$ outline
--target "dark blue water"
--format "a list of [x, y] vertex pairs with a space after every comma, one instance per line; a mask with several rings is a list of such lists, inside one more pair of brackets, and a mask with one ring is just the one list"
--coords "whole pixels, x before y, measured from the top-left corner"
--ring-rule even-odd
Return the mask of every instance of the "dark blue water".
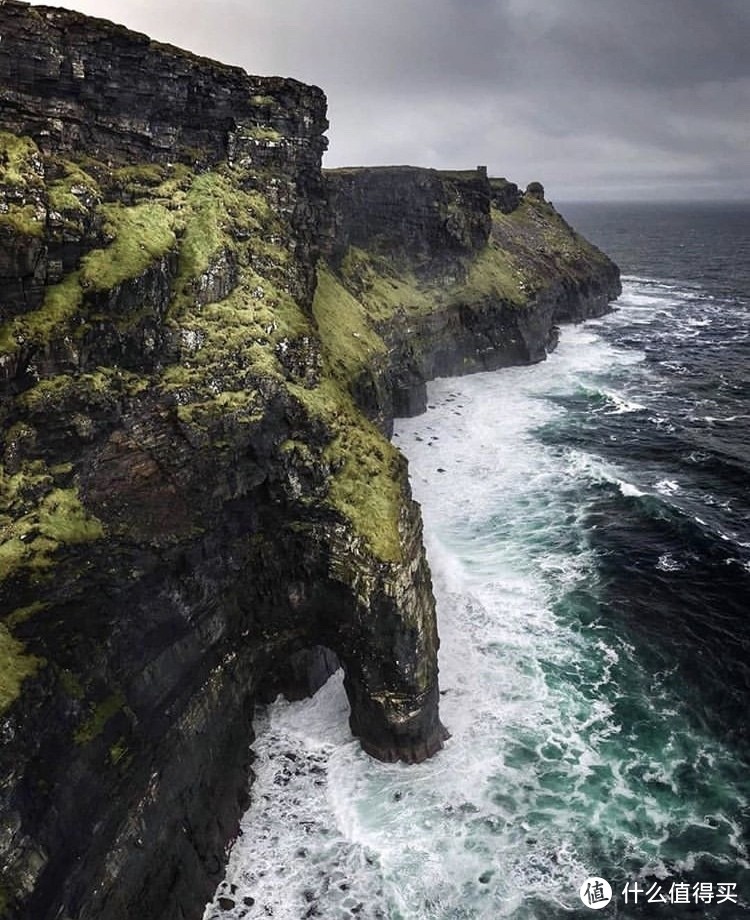
[[645, 486], [645, 495], [604, 499], [591, 510], [592, 541], [599, 547], [611, 614], [620, 618], [624, 628], [653, 643], [654, 658], [677, 665], [677, 677], [696, 690], [695, 719], [737, 743], [739, 751], [747, 757], [750, 664], [750, 205], [605, 205], [570, 205], [563, 210], [570, 221], [617, 260], [627, 281], [624, 305], [616, 321], [602, 327], [602, 335], [617, 347], [646, 355], [643, 364], [603, 374], [599, 380], [640, 405], [636, 411], [612, 414], [597, 389], [564, 398], [571, 411], [562, 427], [546, 434], [616, 461], [636, 483]]

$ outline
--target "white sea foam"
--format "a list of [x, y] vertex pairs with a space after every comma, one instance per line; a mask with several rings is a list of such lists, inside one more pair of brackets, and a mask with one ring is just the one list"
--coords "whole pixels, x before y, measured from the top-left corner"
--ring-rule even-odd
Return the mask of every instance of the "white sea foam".
[[635, 412], [642, 410], [646, 407], [641, 403], [628, 399], [624, 396], [615, 392], [607, 390], [603, 390], [604, 395], [615, 405], [615, 414], [619, 414]]
[[703, 416], [704, 420], [710, 423], [715, 423], [717, 422], [722, 423], [733, 422], [742, 419], [749, 419], [750, 415], [737, 414], [731, 416], [723, 417], [708, 416], [710, 415]]
[[631, 483], [622, 480], [618, 480], [617, 483], [622, 495], [628, 497], [639, 497], [647, 494]]
[[660, 556], [655, 567], [660, 571], [669, 572], [681, 571], [685, 568], [684, 564], [677, 561], [671, 553], [665, 553]]

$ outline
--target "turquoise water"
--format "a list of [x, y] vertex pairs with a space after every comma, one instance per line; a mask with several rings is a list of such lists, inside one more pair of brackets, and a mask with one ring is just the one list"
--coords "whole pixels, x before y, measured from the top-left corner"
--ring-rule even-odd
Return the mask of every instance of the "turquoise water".
[[[348, 706], [338, 674], [312, 700], [291, 704], [281, 700], [258, 712], [254, 797], [216, 899], [204, 917], [334, 918], [549, 920], [592, 915], [579, 899], [579, 887], [589, 875], [604, 876], [615, 889], [614, 903], [602, 916], [744, 916], [744, 906], [626, 906], [620, 892], [627, 881], [736, 882], [741, 901], [750, 891], [746, 838], [750, 789], [742, 756], [705, 714], [706, 699], [655, 637], [661, 611], [643, 600], [655, 578], [677, 577], [688, 564], [679, 553], [659, 546], [632, 578], [639, 609], [630, 612], [654, 629], [631, 629], [625, 619], [627, 578], [615, 601], [609, 572], [615, 551], [599, 535], [646, 504], [680, 492], [684, 484], [571, 436], [593, 405], [606, 424], [642, 423], [649, 395], [621, 383], [644, 378], [645, 351], [620, 342], [616, 331], [651, 322], [665, 306], [630, 279], [618, 314], [565, 331], [559, 349], [544, 364], [430, 384], [428, 412], [397, 424], [394, 440], [409, 458], [413, 491], [422, 508], [439, 615], [441, 713], [452, 736], [439, 756], [417, 767], [379, 764], [362, 753], [347, 729]], [[619, 428], [602, 425], [601, 438], [618, 437]]]

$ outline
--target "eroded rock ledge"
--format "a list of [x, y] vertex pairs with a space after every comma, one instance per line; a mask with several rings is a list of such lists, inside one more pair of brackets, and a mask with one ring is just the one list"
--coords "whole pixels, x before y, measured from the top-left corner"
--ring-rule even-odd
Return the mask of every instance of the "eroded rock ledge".
[[345, 670], [353, 730], [367, 751], [383, 759], [421, 760], [440, 749], [445, 733], [438, 716], [437, 629], [418, 506], [410, 498], [405, 460], [386, 438], [394, 413], [419, 410], [428, 376], [543, 358], [559, 320], [602, 310], [617, 288], [616, 268], [566, 227], [535, 188], [525, 194], [480, 172], [440, 174], [427, 170], [347, 171], [321, 177], [326, 104], [321, 90], [284, 79], [251, 77], [96, 19], [7, 0], [0, 4], [0, 410], [3, 432], [0, 478], [0, 916], [20, 920], [99, 920], [197, 918], [216, 884], [247, 798], [253, 703], [282, 690], [290, 695], [310, 693], [340, 663]]

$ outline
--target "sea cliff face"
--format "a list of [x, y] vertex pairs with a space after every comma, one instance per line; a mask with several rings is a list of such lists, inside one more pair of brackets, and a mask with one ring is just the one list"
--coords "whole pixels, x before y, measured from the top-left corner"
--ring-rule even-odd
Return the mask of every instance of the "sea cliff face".
[[326, 283], [318, 286], [318, 318], [327, 311], [322, 295], [330, 292], [332, 315], [343, 289], [360, 303], [360, 340], [369, 341], [374, 360], [363, 357], [352, 384], [359, 403], [389, 431], [389, 418], [425, 410], [425, 380], [542, 360], [556, 344], [559, 323], [603, 314], [620, 292], [619, 270], [606, 256], [575, 232], [545, 199], [542, 185], [533, 182], [524, 193], [505, 179], [488, 179], [485, 169], [450, 172], [404, 167], [329, 170], [326, 174], [330, 222], [326, 242]]
[[320, 174], [326, 119], [323, 92], [290, 80], [256, 77], [179, 51], [99, 20], [8, 0], [0, 5], [0, 413], [3, 429], [0, 477], [0, 916], [23, 920], [198, 917], [216, 883], [247, 797], [253, 705], [257, 699], [311, 693], [338, 665], [344, 666], [353, 733], [379, 758], [418, 761], [438, 751], [446, 734], [438, 718], [437, 629], [418, 506], [411, 500], [405, 460], [386, 438], [394, 413], [420, 410], [427, 377], [543, 358], [558, 321], [602, 311], [618, 286], [616, 268], [567, 228], [543, 198], [477, 173], [443, 174], [427, 170], [359, 170]]

